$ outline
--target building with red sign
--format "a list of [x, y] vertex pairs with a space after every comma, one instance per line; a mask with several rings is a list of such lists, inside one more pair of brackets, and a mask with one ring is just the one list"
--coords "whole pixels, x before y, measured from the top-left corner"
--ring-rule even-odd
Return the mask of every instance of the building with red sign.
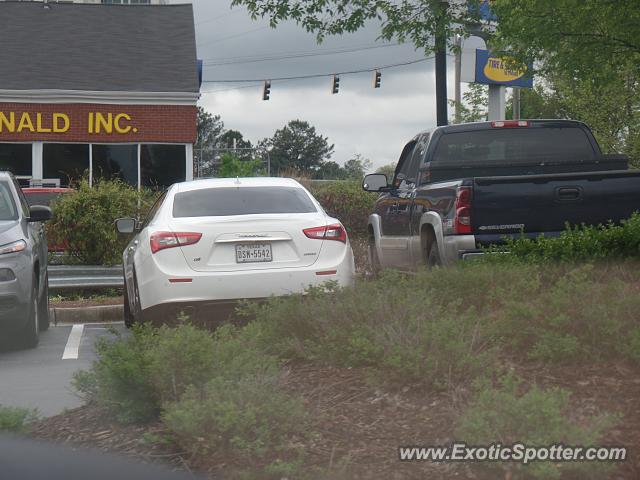
[[0, 46], [0, 170], [9, 170], [24, 179], [59, 181], [63, 186], [85, 175], [93, 182], [101, 178], [120, 178], [132, 185], [162, 187], [193, 177], [193, 145], [196, 140], [196, 102], [200, 96], [192, 5], [132, 5], [20, 2], [0, 2]]

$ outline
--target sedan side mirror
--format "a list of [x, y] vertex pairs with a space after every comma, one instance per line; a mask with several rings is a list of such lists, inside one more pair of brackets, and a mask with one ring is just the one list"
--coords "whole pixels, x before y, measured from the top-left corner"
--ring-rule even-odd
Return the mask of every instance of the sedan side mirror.
[[136, 225], [137, 223], [135, 219], [131, 218], [120, 218], [115, 221], [117, 232], [125, 234], [133, 233], [136, 229]]
[[377, 173], [366, 175], [363, 180], [362, 186], [365, 191], [374, 192], [378, 192], [385, 191], [389, 188], [387, 178], [385, 174]]
[[50, 220], [52, 217], [52, 211], [49, 207], [40, 205], [34, 205], [30, 207], [30, 211], [29, 215], [28, 222], [44, 222]]

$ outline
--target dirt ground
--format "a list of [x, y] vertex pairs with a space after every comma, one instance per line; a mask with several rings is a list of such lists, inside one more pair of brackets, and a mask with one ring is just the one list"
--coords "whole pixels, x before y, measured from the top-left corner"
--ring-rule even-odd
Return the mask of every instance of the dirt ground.
[[[302, 396], [312, 419], [314, 433], [301, 446], [306, 453], [306, 466], [325, 472], [324, 478], [375, 479], [497, 479], [495, 472], [489, 473], [481, 464], [457, 463], [408, 463], [399, 461], [397, 447], [403, 445], [440, 445], [456, 440], [453, 435], [455, 423], [471, 392], [464, 388], [449, 393], [434, 393], [415, 386], [406, 386], [402, 390], [384, 389], [367, 382], [366, 371], [299, 365], [290, 368], [286, 378], [287, 389]], [[603, 444], [629, 447], [629, 458], [612, 473], [611, 479], [640, 479], [640, 456], [636, 453], [640, 442], [640, 371], [618, 363], [591, 368], [550, 370], [533, 366], [518, 369], [520, 374], [531, 381], [548, 386], [560, 386], [571, 391], [572, 414], [578, 417], [606, 412], [623, 414], [623, 421], [606, 435]], [[123, 426], [111, 421], [95, 406], [86, 406], [39, 422], [33, 426], [32, 435], [38, 438], [126, 454], [146, 461], [163, 462], [178, 468], [207, 473], [213, 478], [234, 466], [229, 459], [214, 455], [208, 457], [190, 458], [170, 445], [158, 441], [165, 432], [160, 424], [141, 426]]]
[[123, 299], [122, 295], [117, 297], [93, 298], [88, 298], [77, 300], [50, 300], [50, 307], [61, 308], [88, 307], [94, 306], [113, 305], [123, 305]]

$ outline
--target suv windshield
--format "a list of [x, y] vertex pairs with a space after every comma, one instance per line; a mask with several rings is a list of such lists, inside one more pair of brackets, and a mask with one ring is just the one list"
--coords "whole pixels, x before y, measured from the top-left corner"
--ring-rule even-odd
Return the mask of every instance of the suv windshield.
[[312, 213], [318, 210], [303, 189], [294, 187], [279, 187], [249, 187], [211, 188], [179, 193], [175, 195], [173, 207], [173, 217], [231, 216], [238, 215], [262, 214]]
[[452, 162], [469, 164], [494, 162], [507, 164], [533, 162], [579, 162], [592, 160], [596, 153], [586, 133], [581, 128], [573, 127], [560, 127], [528, 128], [497, 128], [455, 133], [444, 134], [440, 139], [433, 158], [434, 163], [447, 163]]
[[0, 184], [0, 221], [15, 220], [18, 218], [16, 207], [10, 188], [9, 184], [3, 180]]

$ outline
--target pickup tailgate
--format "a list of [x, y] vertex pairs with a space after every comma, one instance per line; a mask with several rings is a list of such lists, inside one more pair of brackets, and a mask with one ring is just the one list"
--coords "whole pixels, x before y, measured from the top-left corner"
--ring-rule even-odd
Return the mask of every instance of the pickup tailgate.
[[594, 225], [611, 221], [616, 222], [629, 217], [635, 210], [640, 210], [640, 171], [609, 171], [605, 172], [585, 172], [558, 174], [511, 176], [481, 177], [473, 179], [473, 193], [471, 221], [474, 233], [481, 236], [485, 234], [490, 237], [496, 234], [501, 235], [523, 231], [527, 233], [557, 232], [563, 230], [567, 222], [572, 225], [587, 224]]

